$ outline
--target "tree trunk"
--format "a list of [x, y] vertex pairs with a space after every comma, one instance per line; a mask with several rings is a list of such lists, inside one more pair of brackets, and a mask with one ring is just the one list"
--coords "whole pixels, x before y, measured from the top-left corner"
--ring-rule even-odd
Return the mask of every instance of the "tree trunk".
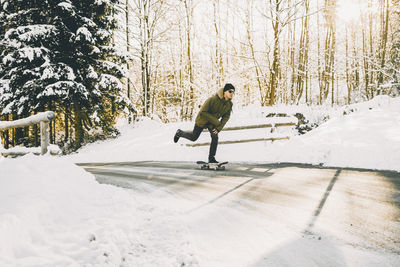
[[190, 86], [189, 95], [189, 105], [190, 107], [189, 118], [191, 121], [193, 117], [194, 103], [194, 90], [193, 85], [194, 81], [193, 74], [192, 62], [191, 47], [191, 19], [193, 10], [192, 5], [192, 0], [184, 0], [186, 15], [186, 24], [187, 46], [187, 61], [186, 65], [188, 77], [189, 79], [189, 88]]
[[[3, 145], [5, 149], [8, 149], [9, 147], [10, 142], [9, 137], [9, 130], [6, 130], [1, 132], [3, 139]], [[8, 114], [4, 115], [4, 121], [9, 121], [9, 115]]]
[[[373, 62], [375, 61], [373, 57], [374, 53], [373, 51], [374, 49], [374, 45], [373, 38], [374, 40], [373, 34], [374, 30], [373, 29], [373, 16], [374, 16], [370, 10], [369, 13], [369, 43], [370, 47], [369, 55], [368, 57], [371, 62]], [[373, 89], [372, 86], [375, 82], [374, 83], [375, 77], [374, 72], [371, 70], [370, 71], [370, 76], [369, 74], [370, 79], [368, 83], [370, 88], [367, 89], [368, 91], [367, 99], [371, 99], [374, 97], [374, 93], [375, 94]], [[372, 8], [372, 5], [370, 1], [369, 4], [369, 9]], [[373, 63], [370, 65], [371, 67], [370, 69], [374, 68], [373, 67]]]
[[299, 103], [304, 92], [304, 87], [306, 91], [306, 104], [308, 99], [307, 91], [307, 87], [305, 87], [305, 83], [307, 85], [307, 78], [308, 52], [308, 48], [309, 44], [308, 39], [308, 11], [309, 9], [308, 0], [305, 0], [304, 5], [305, 15], [302, 20], [302, 28], [300, 40], [299, 51], [297, 78], [296, 102]]
[[74, 145], [75, 149], [76, 149], [80, 148], [83, 142], [84, 137], [84, 133], [82, 119], [83, 119], [82, 112], [79, 106], [79, 104], [75, 103], [74, 106], [74, 130], [75, 136]]
[[140, 51], [141, 68], [142, 88], [143, 91], [142, 96], [142, 113], [144, 116], [148, 116], [150, 107], [150, 75], [151, 71], [150, 64], [150, 53], [151, 35], [151, 31], [149, 23], [149, 15], [150, 4], [148, 0], [143, 1], [139, 1], [138, 6], [139, 13], [139, 17]]
[[254, 64], [254, 66], [256, 77], [258, 87], [260, 94], [260, 103], [262, 107], [266, 104], [265, 93], [263, 89], [266, 85], [265, 78], [263, 79], [260, 78], [265, 76], [262, 72], [262, 71], [256, 58], [254, 46], [251, 31], [252, 33], [252, 17], [253, 1], [249, 1], [247, 2], [248, 4], [246, 14], [246, 27], [247, 39], [250, 50], [252, 60]]
[[[290, 41], [289, 42], [289, 63], [291, 71], [290, 90], [290, 103], [293, 104], [297, 101], [296, 100], [298, 93], [296, 89], [295, 88], [296, 79], [298, 74], [298, 68], [296, 68], [296, 62], [295, 58], [296, 50], [295, 52], [296, 34], [296, 21], [291, 22], [293, 23], [289, 23], [288, 37]], [[292, 2], [288, 1], [288, 8], [290, 13], [291, 11], [290, 7], [291, 3]], [[293, 24], [293, 28], [292, 30], [292, 26]], [[300, 49], [301, 51], [301, 46]]]
[[352, 88], [351, 71], [349, 65], [349, 45], [348, 36], [347, 27], [346, 25], [345, 40], [345, 59], [346, 77], [347, 93], [347, 104], [350, 104], [350, 99]]
[[321, 91], [321, 103], [327, 99], [330, 89], [332, 94], [331, 100], [332, 106], [334, 102], [334, 77], [335, 71], [334, 67], [335, 59], [336, 40], [335, 33], [335, 18], [336, 0], [325, 0], [325, 9], [324, 14], [327, 25], [327, 29], [325, 38], [324, 57], [324, 67], [321, 74], [321, 81], [322, 87], [320, 87]]
[[369, 89], [368, 91], [370, 78], [369, 75], [369, 55], [368, 50], [367, 37], [366, 30], [368, 30], [364, 18], [364, 16], [361, 16], [362, 30], [362, 45], [363, 59], [363, 63], [364, 81], [365, 91], [364, 93], [367, 98], [368, 98], [369, 94]]
[[[385, 61], [386, 55], [386, 50], [388, 38], [389, 15], [389, 0], [381, 0], [381, 35], [379, 49], [379, 57], [380, 69], [378, 75], [378, 82], [377, 84], [378, 88], [382, 85], [384, 81], [383, 74], [385, 66], [386, 60]], [[380, 89], [377, 92], [382, 93]]]
[[[317, 51], [318, 71], [318, 75], [319, 95], [319, 99], [318, 101], [319, 105], [322, 105], [323, 97], [323, 81], [321, 57], [321, 49], [320, 30], [320, 16], [318, 12], [317, 15], [317, 37], [318, 41], [317, 46]], [[319, 0], [317, 0], [317, 10], [319, 10]]]
[[224, 75], [223, 58], [221, 48], [221, 31], [220, 10], [220, 5], [219, 0], [214, 0], [213, 4], [214, 8], [214, 27], [216, 35], [215, 52], [215, 64], [217, 72], [216, 81], [217, 88], [221, 87], [224, 80]]
[[38, 137], [39, 139], [38, 135], [39, 137], [38, 130], [39, 130], [37, 124], [35, 124], [34, 126], [33, 124], [33, 128], [34, 142], [34, 146], [37, 147], [39, 146], [39, 141]]
[[[279, 60], [279, 35], [280, 31], [279, 24], [279, 18], [277, 17], [280, 11], [279, 7], [281, 2], [282, 1], [275, 0], [275, 14], [271, 9], [272, 25], [274, 33], [274, 38], [273, 59], [272, 66], [271, 70], [269, 94], [269, 105], [271, 106], [275, 104], [275, 96], [277, 87], [277, 83], [279, 75], [279, 67], [280, 69]], [[270, 4], [271, 2], [273, 0], [270, 0]]]
[[[129, 0], [126, 0], [125, 5], [125, 18], [126, 26], [125, 30], [126, 38], [126, 45], [127, 53], [129, 56], [130, 50], [130, 46], [129, 27]], [[130, 70], [129, 62], [129, 58], [127, 61], [127, 98], [130, 99], [130, 73], [129, 68]]]
[[65, 131], [64, 142], [68, 142], [69, 134], [69, 123], [68, 123], [70, 112], [67, 104], [65, 108], [64, 121], [64, 129]]

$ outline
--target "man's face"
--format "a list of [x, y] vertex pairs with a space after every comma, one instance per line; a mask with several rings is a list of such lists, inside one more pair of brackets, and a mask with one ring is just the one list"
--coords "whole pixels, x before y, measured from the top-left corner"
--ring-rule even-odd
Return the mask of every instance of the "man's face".
[[234, 89], [230, 89], [224, 92], [224, 97], [226, 100], [230, 100], [232, 99], [235, 92], [235, 91]]

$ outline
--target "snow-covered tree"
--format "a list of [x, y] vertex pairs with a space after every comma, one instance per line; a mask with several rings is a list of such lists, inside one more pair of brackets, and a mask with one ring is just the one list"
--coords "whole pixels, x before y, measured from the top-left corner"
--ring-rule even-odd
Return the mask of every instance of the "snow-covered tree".
[[394, 0], [393, 3], [394, 7], [393, 8], [394, 17], [393, 22], [393, 28], [395, 29], [392, 36], [393, 40], [393, 44], [390, 52], [390, 68], [389, 72], [391, 76], [391, 81], [394, 85], [392, 90], [392, 94], [396, 95], [400, 95], [400, 32], [399, 28], [400, 24], [400, 0]]
[[2, 0], [0, 8], [0, 53], [0, 111], [4, 114], [13, 114], [24, 115], [50, 109], [70, 115], [73, 121], [75, 137], [75, 146], [79, 147], [83, 140], [85, 132], [94, 127], [101, 127], [103, 131], [109, 132], [113, 130], [114, 117], [117, 110], [127, 105], [121, 94], [122, 87], [119, 80], [123, 75], [123, 71], [120, 66], [123, 58], [117, 54], [112, 43], [112, 30], [117, 26], [114, 17], [116, 0]]

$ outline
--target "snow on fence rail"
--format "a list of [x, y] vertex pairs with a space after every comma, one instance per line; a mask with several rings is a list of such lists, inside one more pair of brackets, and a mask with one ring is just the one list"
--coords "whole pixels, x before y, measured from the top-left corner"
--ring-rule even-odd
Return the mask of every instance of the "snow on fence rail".
[[[291, 126], [295, 126], [296, 124], [292, 122], [288, 122], [286, 123], [273, 123], [263, 124], [251, 125], [243, 126], [227, 127], [222, 129], [222, 131], [226, 131], [241, 130], [247, 129], [266, 128], [278, 127]], [[208, 130], [206, 129], [203, 131], [207, 132]]]
[[[297, 124], [293, 122], [278, 122], [276, 123], [259, 124], [243, 126], [227, 127], [221, 130], [224, 131], [247, 130], [248, 129], [268, 128], [272, 128], [271, 131], [272, 133], [272, 129], [279, 127], [296, 126]], [[289, 136], [282, 136], [280, 137], [255, 138], [247, 139], [235, 140], [219, 141], [219, 144], [226, 144], [243, 143], [248, 142], [269, 141], [286, 140], [290, 138]], [[210, 145], [210, 142], [205, 142], [203, 143], [191, 143], [185, 145], [187, 146], [193, 147]], [[208, 131], [206, 128], [204, 131]]]
[[[56, 116], [54, 112], [50, 111], [45, 111], [47, 112], [42, 112], [35, 115], [30, 116], [30, 117], [13, 121], [0, 121], [0, 131], [9, 130], [7, 129], [16, 128], [30, 126], [36, 124], [40, 124], [40, 130], [41, 150], [40, 154], [46, 154], [48, 150], [49, 142], [49, 122], [53, 120]], [[13, 151], [3, 150], [2, 155], [23, 155], [32, 152], [28, 149], [23, 151]]]

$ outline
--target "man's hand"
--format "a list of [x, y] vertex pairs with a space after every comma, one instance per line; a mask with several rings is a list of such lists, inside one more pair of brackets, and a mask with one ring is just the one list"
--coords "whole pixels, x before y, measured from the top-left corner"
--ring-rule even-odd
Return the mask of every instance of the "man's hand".
[[214, 128], [212, 131], [213, 134], [217, 135], [218, 134], [218, 130]]

